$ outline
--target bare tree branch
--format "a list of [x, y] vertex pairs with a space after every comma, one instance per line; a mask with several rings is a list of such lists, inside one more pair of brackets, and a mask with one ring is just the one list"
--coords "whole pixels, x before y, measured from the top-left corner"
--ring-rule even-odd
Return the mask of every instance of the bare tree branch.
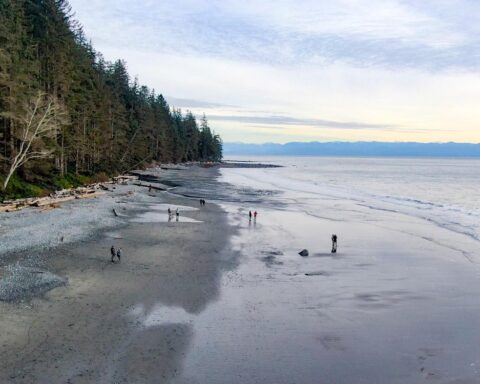
[[45, 148], [38, 149], [46, 138], [53, 138], [58, 129], [58, 127], [66, 123], [66, 114], [64, 109], [54, 98], [44, 93], [40, 92], [35, 96], [21, 109], [21, 114], [15, 118], [20, 124], [18, 131], [17, 144], [17, 149], [9, 160], [10, 164], [10, 168], [4, 181], [2, 189], [6, 189], [11, 178], [17, 169], [32, 159], [48, 158], [52, 154], [52, 150]]

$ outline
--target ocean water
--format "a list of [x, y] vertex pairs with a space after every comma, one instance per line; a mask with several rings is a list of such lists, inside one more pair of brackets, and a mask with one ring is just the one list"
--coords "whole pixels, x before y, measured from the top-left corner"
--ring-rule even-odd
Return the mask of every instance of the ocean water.
[[[400, 384], [433, 381], [445, 383], [480, 383], [480, 349], [478, 339], [480, 281], [479, 234], [480, 160], [432, 159], [276, 157], [236, 158], [232, 160], [279, 164], [282, 168], [221, 168], [215, 182], [210, 181], [207, 173], [203, 179], [178, 175], [191, 183], [175, 191], [219, 202], [227, 212], [236, 232], [224, 252], [235, 251], [239, 256], [239, 265], [222, 276], [219, 298], [192, 320], [195, 337], [184, 363], [183, 373], [176, 383], [271, 383]], [[338, 234], [339, 248], [336, 254], [330, 254], [330, 235]], [[248, 210], [256, 210], [259, 214], [256, 220], [248, 220]], [[297, 253], [304, 248], [309, 250], [309, 257], [302, 257]]]
[[317, 210], [318, 202], [332, 201], [332, 208], [337, 200], [348, 200], [356, 206], [381, 211], [390, 211], [430, 221], [438, 226], [467, 236], [475, 240], [480, 240], [480, 159], [430, 158], [357, 158], [307, 157], [268, 157], [248, 158], [238, 156], [230, 160], [250, 161], [282, 165], [282, 168], [250, 169], [222, 169], [221, 181], [234, 185], [240, 190], [250, 188], [257, 191], [263, 191], [267, 203], [283, 204], [313, 215], [323, 214]]
[[[395, 384], [435, 382], [472, 384], [480, 382], [480, 345], [478, 338], [480, 282], [479, 223], [480, 160], [434, 159], [276, 157], [241, 158], [231, 159], [283, 165], [281, 168], [250, 168], [192, 169], [169, 173], [176, 186], [171, 191], [189, 196], [219, 203], [226, 211], [235, 233], [219, 257], [228, 259], [234, 256], [238, 263], [222, 275], [217, 299], [195, 316], [177, 310], [166, 312], [168, 316], [191, 322], [194, 336], [176, 384], [205, 383], [213, 384], [242, 383], [308, 384], [312, 383], [361, 384], [384, 383]], [[338, 234], [338, 253], [330, 254], [332, 233]], [[258, 210], [257, 220], [248, 220], [248, 210]], [[297, 253], [304, 248], [309, 250], [309, 257], [302, 257]]]

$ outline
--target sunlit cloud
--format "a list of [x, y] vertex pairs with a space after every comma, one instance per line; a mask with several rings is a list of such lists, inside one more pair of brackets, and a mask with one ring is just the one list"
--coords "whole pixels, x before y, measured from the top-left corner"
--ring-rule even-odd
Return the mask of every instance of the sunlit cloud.
[[[480, 142], [480, 118], [476, 106], [480, 96], [480, 25], [476, 20], [480, 11], [480, 2], [469, 0], [356, 0], [306, 1], [280, 0], [274, 2], [247, 0], [177, 1], [71, 0], [72, 7], [95, 47], [109, 59], [125, 58], [132, 74], [138, 74], [141, 82], [163, 93], [171, 106], [191, 110], [199, 116], [205, 111], [213, 127], [227, 140], [241, 140], [253, 142], [289, 140], [296, 135], [300, 139], [319, 139], [319, 134], [346, 140], [362, 139], [364, 135], [373, 140], [463, 141]], [[256, 131], [251, 127], [277, 124], [279, 129]]]
[[270, 125], [281, 126], [286, 125], [318, 127], [319, 128], [324, 127], [342, 129], [381, 129], [398, 128], [391, 125], [373, 124], [358, 122], [345, 122], [315, 119], [306, 119], [284, 116], [256, 116], [234, 115], [209, 115], [209, 120], [218, 121], [231, 121], [243, 123]]

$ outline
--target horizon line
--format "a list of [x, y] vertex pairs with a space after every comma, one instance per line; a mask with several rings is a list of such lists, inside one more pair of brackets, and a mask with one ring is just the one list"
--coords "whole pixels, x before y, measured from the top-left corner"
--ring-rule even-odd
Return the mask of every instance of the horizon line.
[[427, 145], [431, 144], [442, 145], [448, 144], [469, 145], [480, 145], [480, 142], [467, 142], [445, 141], [439, 141], [437, 142], [433, 141], [429, 142], [409, 141], [376, 141], [378, 140], [362, 141], [363, 140], [355, 141], [336, 140], [328, 141], [314, 141], [291, 141], [283, 143], [273, 142], [264, 142], [260, 143], [242, 142], [237, 141], [227, 142], [222, 143], [225, 144], [231, 144], [254, 145], [283, 145], [296, 143], [303, 144], [325, 144], [340, 143], [344, 144], [367, 143], [371, 143], [394, 144], [420, 144]]

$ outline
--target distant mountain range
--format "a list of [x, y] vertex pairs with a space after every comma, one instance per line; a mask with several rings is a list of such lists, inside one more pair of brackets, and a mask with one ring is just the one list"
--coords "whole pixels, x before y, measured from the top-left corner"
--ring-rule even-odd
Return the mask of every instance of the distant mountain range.
[[480, 144], [460, 143], [451, 142], [447, 143], [391, 142], [291, 142], [284, 144], [269, 143], [259, 144], [237, 143], [224, 143], [223, 152], [225, 156], [234, 155], [285, 155], [308, 156], [379, 156], [383, 157], [387, 156], [394, 157], [410, 156], [427, 157], [480, 157]]

